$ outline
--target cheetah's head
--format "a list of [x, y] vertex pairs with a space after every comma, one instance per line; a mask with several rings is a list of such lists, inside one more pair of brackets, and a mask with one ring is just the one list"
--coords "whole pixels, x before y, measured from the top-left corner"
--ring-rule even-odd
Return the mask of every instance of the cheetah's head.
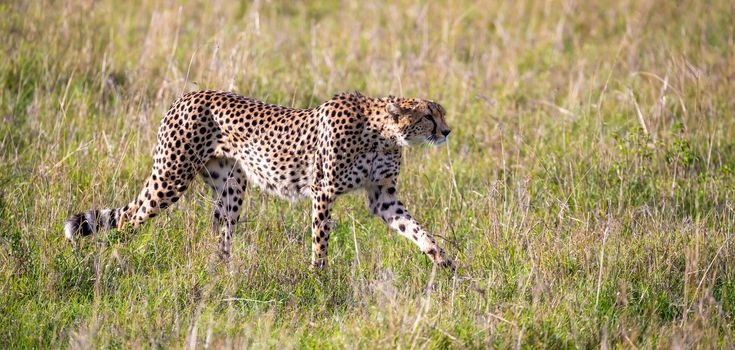
[[416, 145], [426, 143], [436, 145], [446, 142], [447, 138], [451, 131], [444, 119], [445, 113], [445, 109], [439, 104], [430, 100], [416, 99], [406, 99], [386, 104], [386, 110], [398, 127], [399, 139], [406, 145]]

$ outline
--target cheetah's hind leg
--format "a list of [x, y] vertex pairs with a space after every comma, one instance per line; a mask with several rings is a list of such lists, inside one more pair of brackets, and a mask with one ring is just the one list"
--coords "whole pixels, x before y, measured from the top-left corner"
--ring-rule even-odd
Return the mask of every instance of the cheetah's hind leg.
[[200, 172], [205, 182], [212, 190], [212, 196], [214, 203], [214, 209], [212, 227], [213, 232], [220, 236], [219, 251], [220, 256], [224, 261], [230, 257], [232, 242], [232, 236], [236, 228], [243, 202], [243, 193], [246, 186], [246, 181], [245, 176], [240, 166], [236, 160], [227, 158], [214, 158], [207, 162]]

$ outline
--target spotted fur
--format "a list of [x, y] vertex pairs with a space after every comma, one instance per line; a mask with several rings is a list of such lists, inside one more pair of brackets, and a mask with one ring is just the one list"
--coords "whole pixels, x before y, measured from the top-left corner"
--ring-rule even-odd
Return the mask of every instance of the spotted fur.
[[135, 227], [177, 202], [198, 173], [211, 188], [215, 205], [213, 231], [220, 235], [220, 253], [223, 258], [230, 257], [232, 236], [240, 214], [245, 186], [250, 184], [274, 195], [290, 200], [306, 197], [312, 199], [312, 266], [319, 269], [327, 264], [328, 241], [332, 227], [330, 213], [335, 199], [341, 194], [360, 189], [367, 191], [369, 210], [401, 235], [411, 240], [436, 264], [443, 267], [455, 267], [444, 251], [408, 212], [397, 196], [396, 182], [400, 171], [403, 147], [423, 143], [440, 144], [446, 141], [450, 131], [444, 120], [445, 110], [433, 101], [392, 97], [372, 98], [356, 93], [342, 93], [313, 109], [297, 109], [269, 104], [229, 92], [215, 91], [199, 91], [186, 94], [175, 102], [164, 117], [158, 132], [158, 142], [153, 151], [153, 169], [138, 197], [122, 208], [91, 210], [73, 216], [64, 223], [65, 236], [69, 239], [115, 228], [121, 229], [128, 223]]

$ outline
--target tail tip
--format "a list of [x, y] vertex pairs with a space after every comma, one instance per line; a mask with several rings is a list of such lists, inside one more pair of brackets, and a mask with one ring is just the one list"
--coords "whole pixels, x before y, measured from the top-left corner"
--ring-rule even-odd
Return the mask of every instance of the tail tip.
[[93, 213], [89, 212], [72, 215], [69, 219], [64, 222], [64, 235], [66, 239], [73, 242], [77, 235], [87, 236], [92, 234], [95, 232], [93, 224], [95, 222]]
[[74, 234], [78, 229], [78, 225], [75, 225], [74, 221], [74, 217], [72, 217], [64, 222], [64, 234], [65, 238], [69, 241], [74, 241]]

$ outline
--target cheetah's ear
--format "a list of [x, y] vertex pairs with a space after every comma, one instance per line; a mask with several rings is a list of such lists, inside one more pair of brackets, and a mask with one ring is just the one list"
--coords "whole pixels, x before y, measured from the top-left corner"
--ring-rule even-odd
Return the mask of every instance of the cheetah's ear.
[[404, 108], [399, 105], [400, 104], [394, 103], [388, 103], [386, 106], [386, 111], [393, 117], [394, 121], [396, 121], [397, 122], [400, 117], [409, 113], [411, 109]]
[[396, 118], [401, 115], [406, 111], [401, 110], [403, 109], [397, 104], [395, 103], [388, 103], [386, 106], [386, 111], [394, 117], [396, 117]]

